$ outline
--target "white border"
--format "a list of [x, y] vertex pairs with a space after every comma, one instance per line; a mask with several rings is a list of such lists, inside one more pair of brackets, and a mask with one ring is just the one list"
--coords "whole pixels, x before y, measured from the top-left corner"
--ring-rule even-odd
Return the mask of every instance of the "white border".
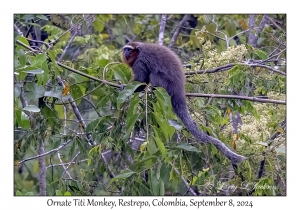
[[[287, 145], [288, 168], [287, 177], [287, 197], [220, 197], [223, 201], [228, 199], [253, 201], [254, 207], [251, 209], [273, 208], [271, 207], [280, 208], [290, 206], [299, 206], [298, 202], [299, 181], [295, 178], [300, 173], [298, 160], [299, 148], [296, 144], [300, 142], [297, 136], [299, 109], [298, 99], [300, 71], [297, 64], [299, 60], [299, 27], [299, 15], [298, 8], [296, 1], [254, 0], [245, 1], [229, 0], [227, 1], [223, 0], [203, 1], [199, 0], [189, 1], [171, 1], [153, 0], [143, 1], [139, 0], [133, 1], [124, 0], [120, 1], [68, 1], [64, 0], [38, 1], [12, 0], [14, 1], [2, 1], [0, 17], [1, 25], [1, 57], [1, 72], [2, 78], [0, 83], [1, 97], [0, 109], [1, 113], [0, 127], [1, 131], [1, 154], [0, 158], [1, 176], [1, 188], [0, 192], [1, 198], [0, 206], [4, 209], [25, 208], [29, 208], [32, 210], [43, 208], [51, 209], [52, 207], [47, 206], [47, 200], [52, 197], [14, 197], [13, 194], [13, 91], [13, 46], [13, 13], [103, 13], [107, 14], [132, 13], [136, 14], [147, 13], [165, 13], [169, 14], [176, 13], [195, 13], [199, 14], [208, 13], [225, 13], [230, 14], [234, 13], [238, 14], [245, 13], [286, 13], [288, 22], [287, 25], [287, 42], [288, 46], [287, 55], [287, 104], [288, 102], [287, 115], [288, 126]], [[152, 201], [155, 197], [126, 197], [126, 199], [135, 199]], [[200, 200], [205, 199], [211, 200], [215, 197], [199, 197]], [[187, 201], [193, 197], [179, 197]], [[54, 197], [58, 200], [65, 200], [65, 197]], [[115, 200], [120, 199], [115, 197], [108, 197], [109, 200]], [[101, 199], [104, 197], [95, 197], [95, 199]], [[183, 207], [170, 207], [178, 209]], [[91, 197], [83, 197], [84, 200]], [[139, 209], [131, 207], [126, 207], [132, 209]], [[167, 207], [155, 207], [161, 209]], [[109, 209], [104, 207], [95, 207], [100, 208]], [[76, 197], [69, 197], [70, 200]], [[213, 210], [219, 207], [212, 207]], [[85, 209], [90, 207], [80, 207]]]

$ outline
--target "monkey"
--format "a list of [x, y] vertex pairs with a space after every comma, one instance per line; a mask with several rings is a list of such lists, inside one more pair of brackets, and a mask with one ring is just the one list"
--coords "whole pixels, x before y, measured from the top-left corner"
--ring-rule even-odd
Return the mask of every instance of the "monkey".
[[156, 86], [164, 88], [170, 96], [172, 107], [176, 115], [183, 123], [188, 131], [201, 143], [210, 143], [216, 146], [216, 148], [220, 151], [230, 160], [232, 164], [238, 164], [243, 161], [245, 157], [237, 154], [229, 149], [226, 145], [219, 140], [212, 137], [200, 131], [198, 127], [191, 117], [189, 113], [186, 101], [185, 82], [185, 78], [183, 66], [179, 57], [170, 49], [165, 46], [153, 43], [135, 42], [129, 42], [123, 47], [121, 59], [123, 63], [127, 64], [132, 70], [134, 75], [132, 81], [136, 81], [147, 84], [151, 83], [152, 86]]

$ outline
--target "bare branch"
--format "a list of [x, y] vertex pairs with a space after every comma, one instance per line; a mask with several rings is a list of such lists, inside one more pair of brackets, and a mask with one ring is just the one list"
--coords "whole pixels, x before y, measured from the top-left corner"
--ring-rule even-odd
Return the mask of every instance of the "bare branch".
[[165, 28], [167, 15], [162, 15], [161, 17], [160, 28], [158, 42], [159, 45], [163, 45], [164, 32]]
[[[38, 159], [39, 170], [38, 174], [39, 186], [39, 195], [42, 196], [46, 196], [46, 173], [45, 160], [44, 156], [40, 156]], [[38, 151], [38, 155], [41, 155], [45, 153], [44, 145], [44, 141], [41, 139], [39, 140]]]
[[[85, 130], [87, 126], [80, 113], [77, 106], [75, 101], [74, 100], [72, 96], [70, 96], [70, 98], [68, 100], [70, 103], [74, 113], [76, 117], [83, 129], [84, 130]], [[92, 139], [92, 135], [91, 133], [87, 133], [86, 135], [88, 140], [88, 142], [90, 146], [94, 146], [95, 144]], [[57, 80], [58, 84], [64, 88], [65, 88], [65, 86], [60, 77], [59, 75], [57, 78]]]
[[181, 28], [184, 24], [190, 17], [190, 14], [186, 14], [180, 22], [177, 28], [176, 29], [175, 33], [173, 35], [169, 45], [170, 48], [174, 45], [177, 38], [181, 30]]
[[78, 30], [76, 30], [71, 38], [68, 42], [66, 46], [59, 59], [58, 58], [58, 62], [60, 62], [64, 56], [67, 50], [74, 39], [78, 32]]
[[54, 152], [56, 152], [62, 149], [63, 148], [73, 140], [67, 140], [69, 141], [65, 142], [55, 149], [49, 151], [42, 154], [40, 154], [36, 156], [24, 159], [17, 164], [21, 164], [30, 160], [37, 159], [37, 158], [45, 156]]
[[249, 34], [248, 43], [254, 47], [256, 47], [255, 36], [257, 36], [256, 32], [254, 35], [253, 31], [254, 33], [255, 23], [254, 14], [250, 14], [249, 17]]
[[[183, 182], [191, 193], [192, 194], [195, 196], [197, 196], [196, 192], [191, 188], [186, 180], [182, 174], [181, 178]], [[180, 175], [180, 173], [176, 167], [174, 167], [172, 163], [170, 163], [172, 166], [177, 175]]]
[[267, 17], [266, 16], [267, 20], [271, 22], [277, 29], [282, 30], [282, 28], [276, 23], [274, 19], [268, 16]]
[[255, 102], [267, 103], [280, 104], [286, 105], [286, 101], [275, 100], [259, 98], [260, 97], [251, 97], [235, 95], [230, 95], [214, 94], [210, 94], [192, 93], [186, 93], [186, 96], [193, 97], [203, 97], [220, 98], [225, 98], [234, 99], [247, 100]]
[[275, 69], [269, 66], [258, 63], [231, 63], [213, 69], [203, 70], [193, 71], [189, 71], [185, 72], [185, 75], [201, 74], [208, 73], [214, 73], [229, 70], [235, 65], [243, 65], [251, 67], [258, 67], [265, 68], [269, 70], [280, 74], [286, 76], [286, 73]]
[[62, 179], [64, 175], [64, 173], [67, 173], [70, 179], [72, 179], [72, 178], [68, 171], [67, 172], [67, 168], [63, 165], [63, 162], [61, 158], [60, 152], [59, 151], [57, 152], [58, 158], [59, 160], [62, 165], [62, 166], [64, 169], [64, 171], [61, 177]]
[[[269, 15], [264, 15], [256, 32], [255, 29], [255, 21], [254, 16], [255, 15], [251, 14], [249, 16], [249, 36], [248, 43], [254, 47], [256, 47], [257, 46], [258, 34], [262, 32], [267, 22], [267, 16]], [[254, 32], [256, 33], [253, 33]]]
[[14, 28], [20, 36], [24, 36], [23, 35], [22, 31], [18, 28], [16, 24], [14, 24]]
[[78, 70], [72, 68], [61, 63], [57, 62], [58, 65], [68, 70], [81, 75], [88, 78], [93, 80], [96, 81], [103, 82], [105, 84], [120, 88], [122, 87], [122, 86], [108, 81], [94, 77], [84, 73]]

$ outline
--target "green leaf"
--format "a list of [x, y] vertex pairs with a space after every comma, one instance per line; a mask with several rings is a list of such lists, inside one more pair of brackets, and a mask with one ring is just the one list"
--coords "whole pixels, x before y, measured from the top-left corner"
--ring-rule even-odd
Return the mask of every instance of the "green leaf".
[[62, 192], [60, 190], [56, 190], [56, 195], [59, 196], [63, 196]]
[[160, 138], [154, 136], [154, 137], [156, 144], [160, 151], [163, 157], [167, 156], [166, 155], [166, 150], [164, 145], [160, 139]]
[[120, 92], [118, 97], [117, 98], [117, 108], [120, 109], [120, 105], [124, 102], [125, 102], [126, 99], [133, 94], [136, 89], [140, 86], [144, 84], [143, 83], [137, 82], [136, 81], [126, 86], [126, 88]]
[[168, 122], [170, 126], [174, 127], [177, 131], [181, 131], [183, 127], [182, 125], [177, 122], [179, 121], [169, 119]]
[[68, 191], [67, 190], [64, 194], [64, 196], [71, 196], [71, 193]]
[[98, 65], [102, 68], [104, 68], [109, 62], [110, 61], [106, 59], [102, 59], [98, 61]]
[[36, 16], [36, 17], [44, 20], [48, 20], [48, 19], [45, 15], [39, 14], [37, 15]]
[[235, 34], [236, 36], [236, 27], [234, 23], [232, 22], [227, 22], [225, 26], [225, 29], [227, 33], [229, 36], [230, 37], [234, 36]]
[[34, 193], [32, 192], [28, 192], [24, 195], [27, 196], [34, 196]]
[[152, 155], [155, 154], [158, 150], [157, 146], [154, 140], [152, 139], [154, 138], [150, 138], [148, 143], [147, 146], [147, 150], [151, 156]]
[[141, 152], [144, 151], [144, 150], [146, 147], [148, 143], [149, 142], [145, 142], [140, 145], [140, 150]]
[[104, 24], [100, 21], [99, 20], [95, 20], [93, 24], [95, 31], [98, 31], [100, 34], [102, 32], [104, 28]]
[[37, 69], [30, 70], [26, 71], [23, 71], [23, 72], [35, 74], [42, 74], [45, 72], [41, 69], [39, 68]]
[[14, 87], [14, 98], [16, 98], [20, 96], [21, 90], [19, 84], [15, 84]]
[[113, 70], [115, 78], [115, 79], [120, 81], [124, 84], [127, 84], [128, 82], [127, 78], [123, 71], [122, 70], [118, 68], [114, 68]]
[[[81, 88], [80, 87], [80, 86], [84, 89], [81, 85], [72, 85], [70, 89], [71, 95], [73, 98], [75, 100], [83, 96], [83, 93]], [[80, 102], [80, 101], [76, 101], [78, 105]]]
[[135, 174], [135, 172], [127, 169], [125, 170], [123, 170], [120, 174], [116, 176], [112, 179], [111, 180], [110, 182], [112, 183], [113, 182], [117, 179], [124, 179], [129, 177], [133, 174]]
[[183, 143], [183, 144], [178, 145], [174, 148], [176, 148], [188, 151], [195, 152], [199, 152], [199, 150], [193, 146], [191, 146], [191, 145], [187, 143]]
[[132, 128], [136, 122], [138, 118], [140, 115], [141, 114], [134, 114], [130, 116], [126, 121], [126, 132], [127, 130], [125, 137], [127, 138], [129, 135], [132, 129]]
[[35, 18], [35, 15], [30, 14], [27, 14], [23, 15], [21, 19], [26, 20], [31, 20]]
[[25, 37], [19, 36], [18, 40], [24, 44], [28, 46], [30, 46], [29, 41], [28, 43], [27, 39], [23, 38]]
[[17, 56], [18, 54], [20, 65], [22, 65], [18, 68], [25, 66], [26, 64], [26, 57], [25, 53], [23, 49], [19, 49], [21, 50], [17, 51]]
[[16, 192], [16, 196], [22, 196], [23, 195], [18, 189]]
[[30, 22], [27, 22], [28, 25], [36, 26], [37, 27], [41, 27], [39, 24]]
[[21, 112], [21, 119], [20, 123], [19, 123], [22, 128], [26, 129], [30, 128], [30, 124], [29, 117], [23, 112]]
[[32, 112], [40, 112], [40, 110], [37, 106], [33, 105], [29, 105], [25, 107], [21, 110]]
[[36, 67], [40, 65], [45, 62], [46, 62], [47, 58], [45, 54], [40, 54], [35, 57], [34, 58], [31, 63], [31, 65], [32, 67]]
[[42, 86], [38, 86], [38, 84], [36, 83], [26, 83], [24, 86], [24, 98], [28, 100], [30, 100], [40, 98], [44, 96], [45, 92], [45, 88]]
[[159, 186], [159, 182], [156, 176], [154, 171], [152, 169], [150, 172], [150, 180], [149, 178], [150, 184], [150, 190], [151, 188], [152, 195], [157, 196], [158, 194]]
[[70, 95], [62, 96], [62, 93], [63, 87], [59, 86], [55, 86], [57, 87], [54, 87], [50, 90], [45, 92], [44, 95], [44, 96], [57, 98], [60, 99], [66, 100], [72, 96]]
[[165, 191], [164, 182], [161, 180], [160, 179], [159, 186], [159, 196], [164, 196], [165, 195]]
[[261, 50], [257, 49], [255, 49], [254, 52], [256, 54], [262, 59], [267, 59], [268, 58], [268, 54], [265, 52]]

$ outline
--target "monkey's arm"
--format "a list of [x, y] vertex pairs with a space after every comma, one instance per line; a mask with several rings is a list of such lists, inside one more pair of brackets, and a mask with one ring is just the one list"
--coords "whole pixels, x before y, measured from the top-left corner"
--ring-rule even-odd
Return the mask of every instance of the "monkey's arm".
[[[150, 79], [149, 74], [151, 73], [148, 70], [147, 66], [144, 63], [140, 62], [136, 62], [132, 68], [134, 76], [131, 78], [129, 82], [137, 81], [139, 82], [148, 84]], [[143, 91], [146, 87], [146, 85], [140, 85], [135, 91], [135, 92], [139, 92]]]

